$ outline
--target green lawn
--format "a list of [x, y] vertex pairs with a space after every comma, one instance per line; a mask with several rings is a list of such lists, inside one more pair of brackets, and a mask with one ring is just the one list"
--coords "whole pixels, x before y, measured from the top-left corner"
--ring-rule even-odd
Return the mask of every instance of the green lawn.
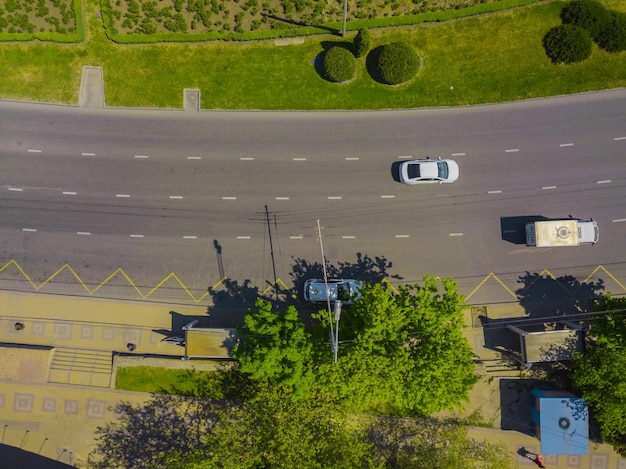
[[[392, 29], [371, 30], [375, 47], [396, 40], [411, 41], [424, 60], [424, 67], [413, 81], [398, 87], [390, 87], [374, 82], [367, 72], [365, 59], [360, 60], [357, 79], [345, 85], [326, 82], [316, 73], [313, 61], [326, 45], [343, 39], [332, 35], [307, 37], [304, 44], [278, 47], [271, 42], [239, 43], [231, 42], [143, 45], [119, 45], [106, 40], [100, 19], [96, 18], [97, 3], [93, 0], [85, 0], [86, 42], [81, 44], [0, 43], [0, 83], [0, 98], [77, 104], [81, 70], [84, 65], [102, 66], [104, 70], [106, 102], [108, 106], [181, 108], [183, 88], [201, 88], [203, 109], [374, 109], [457, 105], [506, 101], [621, 87], [626, 86], [626, 53], [608, 54], [594, 46], [591, 58], [581, 64], [554, 67], [544, 53], [540, 40], [550, 28], [560, 23], [559, 14], [564, 2], [551, 1], [504, 12], [449, 22]], [[626, 11], [626, 5], [617, 0], [602, 0], [607, 7]]]
[[[190, 391], [193, 387], [188, 370], [171, 369], [142, 366], [136, 367], [121, 367], [117, 369], [115, 387], [117, 389], [122, 390], [153, 393], [161, 392], [163, 390], [168, 393], [174, 388]], [[211, 372], [198, 372], [197, 373], [210, 375]]]

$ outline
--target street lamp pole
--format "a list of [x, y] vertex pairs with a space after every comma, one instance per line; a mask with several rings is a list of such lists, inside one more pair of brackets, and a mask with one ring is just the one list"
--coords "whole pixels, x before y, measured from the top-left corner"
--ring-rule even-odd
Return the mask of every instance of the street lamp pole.
[[338, 328], [340, 318], [342, 302], [338, 298], [334, 304], [335, 322], [335, 335], [333, 347], [334, 351], [334, 362], [336, 363], [338, 359], [338, 349], [339, 345]]

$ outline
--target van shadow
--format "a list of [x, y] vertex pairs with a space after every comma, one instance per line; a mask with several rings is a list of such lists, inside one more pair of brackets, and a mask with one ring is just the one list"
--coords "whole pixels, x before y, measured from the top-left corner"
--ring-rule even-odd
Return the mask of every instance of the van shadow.
[[525, 227], [527, 223], [539, 221], [545, 221], [549, 219], [540, 215], [533, 215], [529, 216], [500, 217], [502, 240], [515, 244], [526, 244], [526, 234]]

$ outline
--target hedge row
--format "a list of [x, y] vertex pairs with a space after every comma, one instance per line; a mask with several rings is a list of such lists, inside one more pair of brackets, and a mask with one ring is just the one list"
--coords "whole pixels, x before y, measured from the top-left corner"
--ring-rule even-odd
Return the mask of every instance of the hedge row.
[[0, 41], [18, 41], [23, 42], [36, 40], [49, 42], [62, 43], [75, 43], [82, 42], [85, 37], [83, 18], [82, 4], [82, 0], [72, 0], [75, 18], [75, 32], [66, 34], [62, 33], [50, 32], [15, 33], [0, 32]]

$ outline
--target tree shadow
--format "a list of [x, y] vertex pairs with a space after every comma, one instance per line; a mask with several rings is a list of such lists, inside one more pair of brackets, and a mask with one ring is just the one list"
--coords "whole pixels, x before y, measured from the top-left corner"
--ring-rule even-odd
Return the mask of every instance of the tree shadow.
[[67, 450], [62, 450], [56, 460], [48, 458], [32, 452], [1, 443], [0, 446], [0, 467], [8, 469], [13, 468], [26, 468], [49, 469], [67, 469], [74, 468], [73, 460], [69, 465], [59, 459], [70, 461], [72, 454]]
[[207, 309], [208, 319], [204, 327], [234, 328], [243, 324], [243, 319], [248, 309], [253, 306], [260, 294], [259, 288], [252, 285], [249, 279], [244, 280], [241, 285], [237, 280], [226, 279], [218, 288], [209, 290], [212, 300], [212, 305]]
[[575, 277], [571, 275], [562, 276], [557, 278], [546, 274], [527, 272], [517, 280], [522, 286], [515, 292], [519, 299], [519, 303], [524, 309], [528, 317], [535, 318], [540, 318], [569, 315], [590, 312], [595, 301], [602, 297], [604, 289], [604, 280], [600, 279], [596, 282], [581, 282]]
[[378, 68], [378, 64], [379, 58], [384, 46], [380, 46], [371, 50], [368, 54], [366, 58], [366, 68], [371, 78], [375, 81], [381, 84], [388, 85], [388, 84], [382, 77], [379, 72]]
[[532, 379], [500, 379], [499, 383], [501, 414], [501, 430], [513, 430], [527, 435], [534, 436], [534, 430], [531, 419], [531, 401], [532, 397], [531, 393], [532, 389], [545, 384], [543, 381]]

